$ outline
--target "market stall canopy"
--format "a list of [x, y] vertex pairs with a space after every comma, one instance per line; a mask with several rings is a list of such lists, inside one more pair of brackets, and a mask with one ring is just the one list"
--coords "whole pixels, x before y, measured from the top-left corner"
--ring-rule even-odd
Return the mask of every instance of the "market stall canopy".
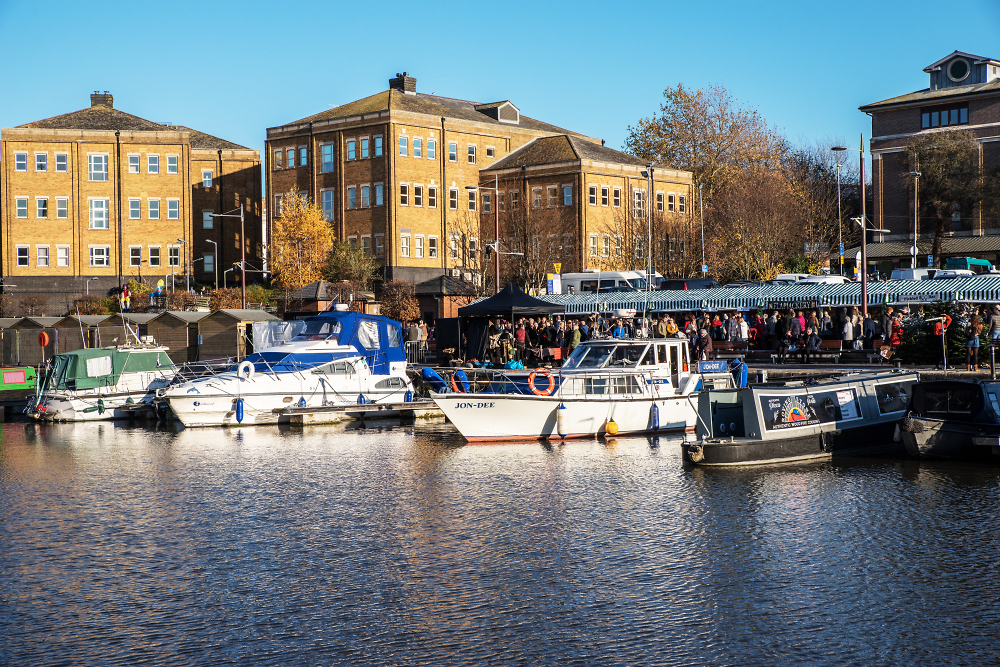
[[477, 317], [500, 316], [508, 317], [527, 316], [539, 316], [565, 312], [565, 307], [561, 304], [556, 304], [527, 295], [515, 283], [510, 283], [496, 295], [458, 309], [459, 317]]

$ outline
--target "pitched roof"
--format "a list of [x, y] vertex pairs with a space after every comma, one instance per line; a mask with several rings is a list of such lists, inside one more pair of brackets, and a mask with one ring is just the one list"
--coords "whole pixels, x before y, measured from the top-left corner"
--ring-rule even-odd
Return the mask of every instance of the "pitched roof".
[[[967, 254], [1000, 251], [1000, 235], [947, 237], [942, 239], [941, 250], [942, 255], [963, 255]], [[875, 243], [868, 243], [866, 247], [866, 254], [869, 259], [910, 256], [912, 245], [912, 241], [890, 241]], [[921, 239], [918, 244], [918, 255], [925, 255], [930, 253], [932, 248], [932, 239]], [[854, 257], [860, 250], [860, 246], [845, 249], [845, 256]]]
[[976, 64], [991, 62], [998, 62], [994, 59], [979, 56], [967, 52], [955, 51], [944, 57], [925, 67], [923, 71], [929, 73], [936, 70], [939, 70], [941, 65], [957, 56], [966, 58], [971, 60]]
[[640, 158], [578, 137], [564, 134], [558, 136], [537, 138], [519, 148], [481, 171], [490, 171], [579, 160], [587, 160], [636, 166], [645, 166], [647, 162]]
[[420, 295], [440, 295], [463, 296], [473, 296], [477, 293], [475, 287], [469, 282], [450, 276], [439, 276], [414, 285], [414, 293]]
[[996, 79], [990, 82], [973, 84], [962, 86], [953, 86], [932, 90], [928, 88], [881, 101], [861, 106], [859, 110], [864, 111], [908, 103], [939, 100], [943, 101], [949, 98], [967, 95], [979, 95], [1000, 94], [1000, 79]]
[[113, 131], [117, 130], [163, 132], [186, 131], [190, 133], [190, 141], [192, 148], [243, 150], [251, 150], [245, 147], [184, 126], [174, 126], [157, 123], [122, 111], [109, 106], [96, 104], [89, 107], [76, 111], [20, 125], [19, 128], [93, 130]]
[[165, 311], [156, 318], [159, 319], [169, 316], [182, 321], [190, 323], [197, 322], [210, 315], [210, 312], [204, 311]]
[[[341, 105], [287, 124], [292, 125], [328, 120], [384, 111], [400, 111], [426, 114], [441, 117], [509, 126], [483, 112], [503, 104], [508, 101], [482, 104], [475, 102], [418, 93], [410, 95], [393, 88], [368, 97]], [[533, 119], [522, 114], [517, 126], [527, 129], [579, 136], [584, 136], [556, 126]]]
[[275, 320], [280, 319], [273, 315], [262, 310], [250, 309], [218, 309], [210, 315], [214, 316], [220, 313], [227, 315], [235, 319], [243, 321], [256, 321]]

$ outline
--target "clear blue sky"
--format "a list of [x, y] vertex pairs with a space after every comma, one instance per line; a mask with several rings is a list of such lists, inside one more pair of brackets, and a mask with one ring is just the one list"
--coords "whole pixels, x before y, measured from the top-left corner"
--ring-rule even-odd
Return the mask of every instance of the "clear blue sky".
[[479, 101], [512, 100], [526, 115], [607, 140], [607, 145], [621, 149], [628, 125], [657, 111], [665, 86], [722, 84], [798, 143], [840, 137], [855, 144], [860, 133], [870, 134], [870, 122], [857, 106], [926, 87], [925, 66], [956, 49], [1000, 59], [1000, 1], [972, 0], [958, 5], [936, 1], [751, 2], [731, 0], [708, 2], [520, 2], [489, 3], [188, 1], [146, 2], [0, 0], [0, 27], [8, 38], [0, 108], [0, 126], [8, 127], [83, 108], [93, 90], [111, 90], [117, 108], [155, 121], [182, 124], [255, 148], [263, 148], [266, 129], [381, 91], [394, 73], [408, 69], [422, 92]]

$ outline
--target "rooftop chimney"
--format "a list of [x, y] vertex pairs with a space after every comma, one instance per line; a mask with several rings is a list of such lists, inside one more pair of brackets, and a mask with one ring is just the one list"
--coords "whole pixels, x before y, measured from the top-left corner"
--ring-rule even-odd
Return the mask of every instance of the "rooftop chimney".
[[416, 95], [416, 78], [408, 76], [408, 72], [404, 72], [402, 73], [397, 73], [395, 78], [390, 79], [389, 84], [390, 89], [400, 90], [406, 94]]
[[108, 91], [104, 91], [102, 95], [99, 90], [91, 94], [91, 106], [102, 106], [110, 108], [113, 108], [113, 96]]

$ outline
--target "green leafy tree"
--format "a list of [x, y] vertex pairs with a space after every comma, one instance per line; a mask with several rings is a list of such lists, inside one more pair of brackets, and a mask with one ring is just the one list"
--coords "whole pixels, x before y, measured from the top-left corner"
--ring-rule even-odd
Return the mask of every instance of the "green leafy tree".
[[377, 260], [373, 257], [366, 257], [363, 250], [346, 242], [338, 242], [333, 244], [326, 261], [325, 276], [328, 281], [336, 283], [347, 281], [355, 285], [361, 290], [367, 290], [378, 277], [380, 270]]

